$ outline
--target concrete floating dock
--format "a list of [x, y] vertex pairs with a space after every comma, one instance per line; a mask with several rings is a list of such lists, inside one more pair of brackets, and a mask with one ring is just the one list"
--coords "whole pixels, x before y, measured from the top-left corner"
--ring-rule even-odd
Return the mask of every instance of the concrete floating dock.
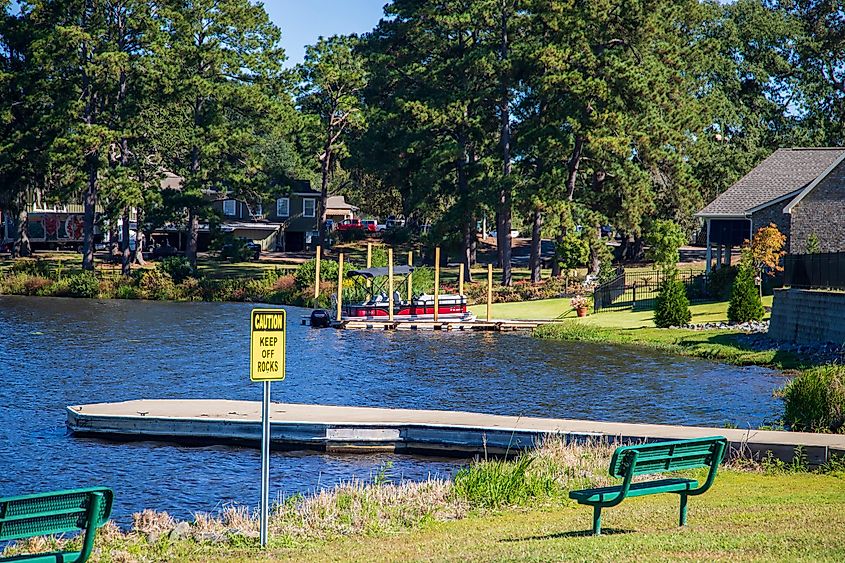
[[[569, 441], [583, 441], [600, 438], [625, 441], [664, 440], [723, 435], [729, 439], [733, 450], [764, 457], [768, 451], [781, 460], [791, 460], [798, 447], [811, 464], [821, 464], [833, 456], [845, 456], [845, 435], [644, 424], [632, 424], [578, 420], [504, 416], [455, 411], [416, 410], [275, 403], [271, 405], [271, 438], [273, 446], [280, 449], [312, 449], [340, 452], [369, 452], [380, 451], [469, 456], [485, 452], [499, 454], [531, 448], [548, 435], [558, 435]], [[173, 442], [257, 445], [261, 440], [260, 402], [221, 400], [137, 400], [124, 402], [67, 406], [67, 424], [72, 433], [113, 439], [152, 440]]]

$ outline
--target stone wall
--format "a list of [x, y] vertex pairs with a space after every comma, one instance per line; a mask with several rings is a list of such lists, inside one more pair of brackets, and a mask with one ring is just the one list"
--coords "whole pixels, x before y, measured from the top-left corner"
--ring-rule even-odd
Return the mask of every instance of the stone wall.
[[845, 292], [793, 289], [775, 289], [769, 332], [769, 336], [777, 340], [806, 344], [815, 343], [833, 343], [837, 345], [845, 345]]
[[793, 208], [791, 215], [791, 239], [789, 249], [790, 253], [805, 253], [809, 236], [814, 233], [818, 238], [822, 252], [836, 252], [845, 251], [845, 162], [838, 166], [826, 177]]

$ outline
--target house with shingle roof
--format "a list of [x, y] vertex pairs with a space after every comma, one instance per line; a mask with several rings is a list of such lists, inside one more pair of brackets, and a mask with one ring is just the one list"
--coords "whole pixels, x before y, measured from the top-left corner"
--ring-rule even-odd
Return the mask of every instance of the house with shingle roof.
[[730, 263], [731, 248], [740, 246], [760, 228], [773, 223], [787, 236], [787, 248], [790, 253], [798, 254], [806, 252], [808, 239], [813, 235], [817, 236], [822, 252], [845, 251], [845, 147], [825, 148], [786, 148], [778, 149], [699, 212], [697, 216], [705, 220], [707, 232], [707, 270], [712, 269], [714, 250], [716, 257], [715, 267]]

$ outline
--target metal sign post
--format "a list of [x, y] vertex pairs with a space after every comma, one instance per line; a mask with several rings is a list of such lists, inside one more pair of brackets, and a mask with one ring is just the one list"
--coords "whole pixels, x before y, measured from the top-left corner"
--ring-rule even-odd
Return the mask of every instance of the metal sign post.
[[264, 381], [263, 386], [262, 417], [261, 471], [261, 493], [260, 516], [260, 543], [261, 547], [266, 547], [268, 539], [269, 497], [270, 433], [270, 381]]
[[269, 470], [271, 437], [270, 432], [270, 382], [284, 380], [285, 376], [286, 312], [282, 309], [253, 309], [251, 313], [250, 344], [250, 380], [263, 382], [262, 417], [260, 530], [260, 546], [266, 547], [268, 540], [269, 500]]

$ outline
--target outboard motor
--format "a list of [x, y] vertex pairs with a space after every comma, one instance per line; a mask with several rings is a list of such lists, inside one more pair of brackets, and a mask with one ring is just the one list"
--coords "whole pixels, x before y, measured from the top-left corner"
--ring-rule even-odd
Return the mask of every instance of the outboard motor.
[[310, 316], [310, 326], [314, 328], [325, 328], [329, 327], [331, 323], [331, 319], [330, 314], [327, 310], [323, 309], [316, 309], [318, 310], [313, 310]]

